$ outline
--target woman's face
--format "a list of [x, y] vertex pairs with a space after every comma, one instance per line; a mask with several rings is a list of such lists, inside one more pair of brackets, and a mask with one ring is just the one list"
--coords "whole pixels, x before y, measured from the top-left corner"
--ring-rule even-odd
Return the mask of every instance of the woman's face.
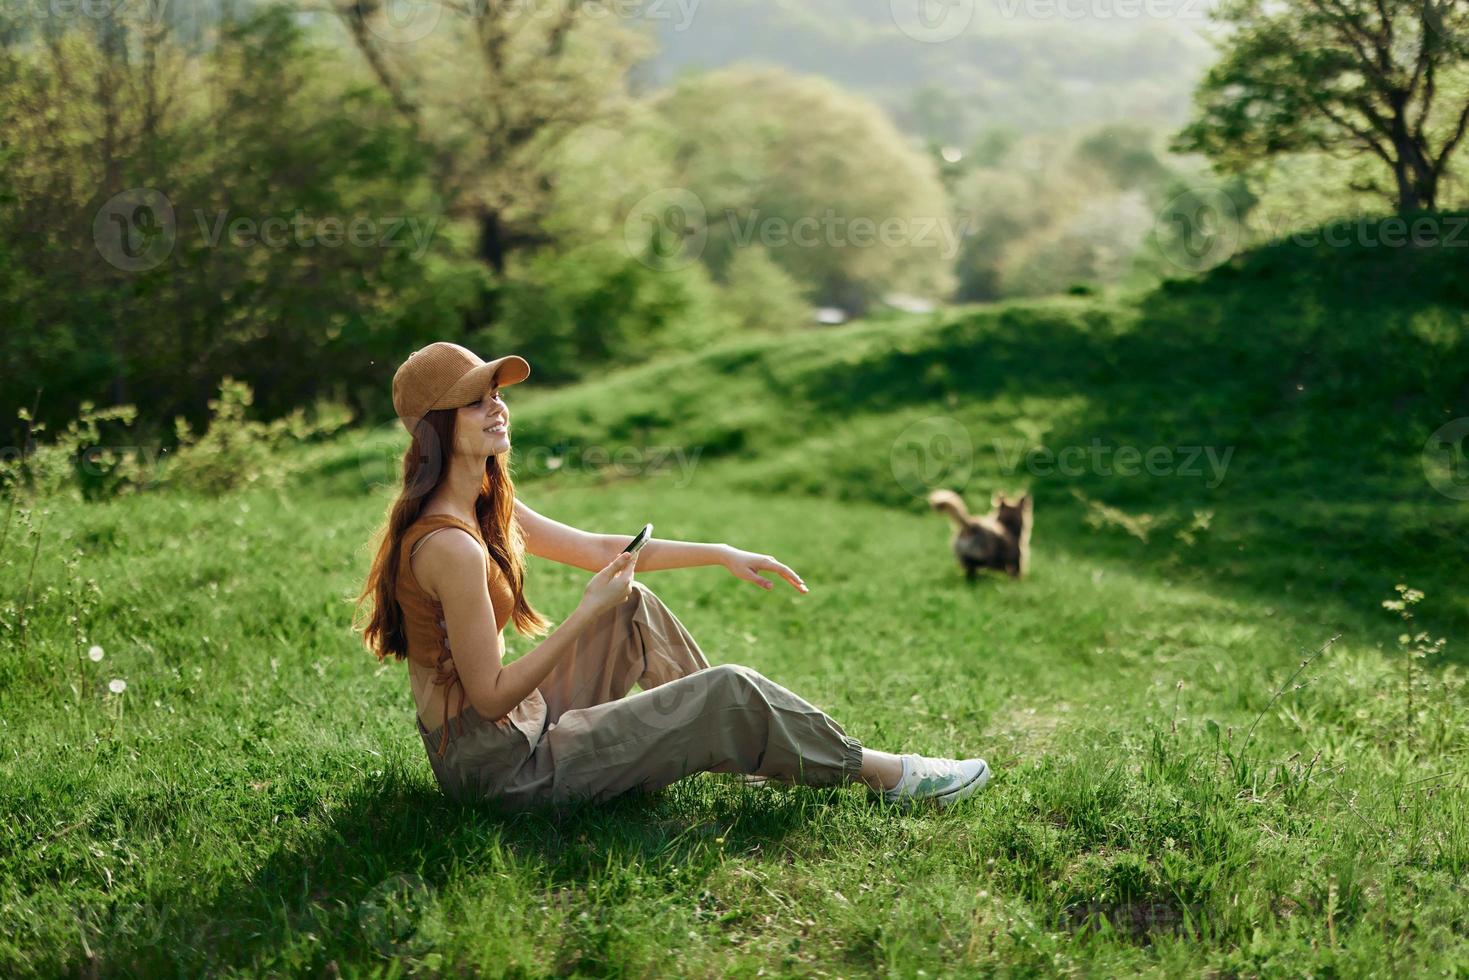
[[456, 428], [456, 439], [464, 453], [484, 456], [497, 455], [508, 450], [510, 446], [509, 429], [509, 410], [500, 393], [500, 387], [497, 383], [475, 402], [457, 409]]

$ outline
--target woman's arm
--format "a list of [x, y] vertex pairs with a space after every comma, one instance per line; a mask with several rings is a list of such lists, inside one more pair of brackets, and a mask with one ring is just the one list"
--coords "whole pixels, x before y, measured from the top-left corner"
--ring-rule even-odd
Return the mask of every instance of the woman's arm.
[[516, 517], [521, 525], [526, 549], [530, 554], [563, 564], [589, 571], [597, 571], [604, 567], [627, 542], [615, 543], [612, 536], [589, 533], [541, 515], [517, 498], [514, 505]]
[[[802, 594], [809, 591], [798, 574], [769, 555], [743, 551], [726, 544], [682, 541], [652, 537], [639, 553], [636, 567], [639, 572], [720, 564], [737, 577], [754, 583], [768, 590], [774, 585], [757, 573], [770, 570], [780, 575]], [[515, 503], [516, 514], [521, 524], [527, 551], [538, 556], [593, 572], [600, 571], [631, 541], [633, 532], [622, 534], [600, 534], [583, 531], [541, 515], [518, 499]]]
[[574, 646], [577, 637], [596, 616], [581, 605], [535, 647], [509, 665], [503, 665], [503, 624], [496, 623], [487, 582], [484, 550], [468, 533], [451, 531], [430, 537], [416, 557], [410, 558], [415, 575], [426, 589], [437, 595], [445, 615], [449, 645], [468, 702], [483, 716], [494, 721], [504, 717], [533, 691]]
[[638, 571], [643, 572], [658, 570], [713, 565], [726, 565], [728, 556], [733, 549], [724, 544], [681, 541], [651, 537], [648, 542], [640, 551], [638, 557]]
[[[537, 556], [592, 572], [600, 571], [630, 542], [636, 529], [624, 534], [605, 534], [583, 531], [540, 514], [517, 498], [515, 508], [522, 527], [527, 552]], [[726, 565], [728, 554], [734, 549], [722, 544], [676, 541], [652, 537], [639, 553], [637, 567], [639, 572], [710, 565]]]

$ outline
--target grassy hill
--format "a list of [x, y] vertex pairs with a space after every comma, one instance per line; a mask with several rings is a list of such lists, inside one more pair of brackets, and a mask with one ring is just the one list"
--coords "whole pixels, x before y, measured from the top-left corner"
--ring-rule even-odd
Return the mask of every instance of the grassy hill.
[[[986, 508], [991, 490], [1029, 487], [1037, 496], [1039, 540], [1157, 567], [1201, 586], [1301, 596], [1339, 615], [1372, 607], [1399, 582], [1420, 583], [1435, 601], [1424, 614], [1444, 629], [1469, 627], [1469, 594], [1461, 586], [1469, 507], [1434, 488], [1424, 470], [1424, 443], [1441, 425], [1469, 415], [1469, 259], [1463, 248], [1405, 249], [1281, 245], [1241, 256], [1199, 280], [1171, 281], [1155, 292], [1101, 301], [1081, 298], [988, 307], [730, 343], [710, 352], [630, 369], [566, 391], [514, 391], [515, 420], [524, 476], [547, 475], [545, 461], [559, 446], [566, 459], [549, 487], [588, 475], [578, 452], [646, 449], [647, 464], [663, 461], [676, 481], [680, 465], [671, 446], [722, 483], [755, 493], [800, 493], [924, 513], [923, 485], [948, 485]], [[1371, 226], [1344, 225], [1326, 231], [1341, 240], [1378, 241]], [[1137, 449], [1131, 476], [1119, 473], [1117, 451]]]
[[[394, 422], [303, 451], [297, 486], [207, 499], [161, 493], [51, 510], [32, 579], [19, 530], [0, 558], [5, 596], [31, 591], [38, 605], [21, 643], [12, 602], [4, 618], [0, 776], [0, 971], [8, 975], [201, 973], [590, 975], [925, 974], [1369, 975], [1456, 970], [1469, 953], [1462, 912], [1469, 853], [1463, 570], [1466, 503], [1432, 489], [1422, 447], [1438, 425], [1469, 414], [1464, 259], [1456, 252], [1362, 249], [1273, 248], [1149, 294], [1010, 305], [732, 343], [563, 390], [510, 389], [521, 494], [540, 511], [583, 528], [620, 533], [653, 519], [659, 536], [722, 541], [773, 554], [802, 573], [812, 592], [762, 591], [715, 568], [641, 573], [716, 661], [747, 663], [824, 708], [871, 747], [987, 757], [997, 773], [986, 792], [946, 812], [902, 815], [870, 804], [859, 790], [747, 789], [711, 775], [600, 807], [514, 816], [444, 803], [432, 781], [401, 668], [377, 665], [348, 633], [350, 610], [403, 435]], [[1038, 497], [1033, 576], [967, 585], [947, 553], [947, 528], [922, 504], [923, 476], [983, 501], [991, 489], [1029, 486]], [[1023, 448], [1093, 447], [1172, 450], [1170, 473], [1008, 472]], [[1424, 591], [1415, 626], [1449, 641], [1443, 657], [1410, 674], [1400, 621], [1379, 605], [1401, 581]], [[531, 601], [556, 619], [574, 608], [587, 574], [531, 558]], [[1177, 473], [1187, 446], [1213, 446], [1223, 472]], [[70, 623], [84, 578], [96, 579], [97, 602]], [[622, 455], [625, 469], [588, 466], [587, 449]], [[530, 644], [508, 631], [512, 658]]]

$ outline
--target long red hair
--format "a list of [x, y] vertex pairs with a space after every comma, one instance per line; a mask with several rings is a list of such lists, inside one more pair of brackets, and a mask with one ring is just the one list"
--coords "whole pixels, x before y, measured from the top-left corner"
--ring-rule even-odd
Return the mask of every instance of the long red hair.
[[[454, 446], [457, 409], [430, 410], [416, 425], [402, 464], [402, 485], [374, 539], [378, 546], [363, 589], [357, 599], [352, 628], [362, 633], [364, 645], [381, 661], [391, 654], [399, 661], [407, 658], [407, 643], [402, 610], [396, 599], [399, 551], [405, 532], [420, 517], [424, 503], [447, 474], [450, 448]], [[509, 470], [508, 452], [489, 456], [475, 506], [476, 520], [491, 557], [509, 583], [515, 598], [511, 621], [521, 635], [540, 636], [554, 625], [531, 606], [523, 595], [524, 549], [521, 527], [514, 513], [514, 489]], [[363, 605], [370, 597], [373, 601], [371, 613], [363, 620]]]

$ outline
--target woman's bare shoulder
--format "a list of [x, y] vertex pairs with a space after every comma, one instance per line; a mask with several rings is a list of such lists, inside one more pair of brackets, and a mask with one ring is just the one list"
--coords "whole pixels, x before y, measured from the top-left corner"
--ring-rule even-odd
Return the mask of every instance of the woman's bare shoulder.
[[439, 582], [459, 582], [482, 575], [485, 567], [485, 555], [482, 545], [465, 529], [453, 525], [438, 530], [425, 538], [410, 559], [413, 575], [423, 589], [437, 599], [440, 594]]

